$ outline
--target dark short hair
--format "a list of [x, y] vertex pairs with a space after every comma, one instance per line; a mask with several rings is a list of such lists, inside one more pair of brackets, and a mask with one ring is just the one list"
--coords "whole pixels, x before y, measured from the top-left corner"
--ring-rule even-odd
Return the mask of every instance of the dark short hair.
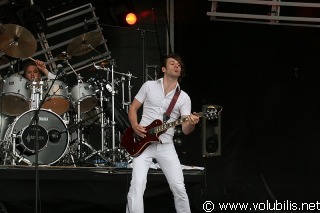
[[158, 75], [161, 77], [163, 77], [164, 73], [162, 71], [162, 67], [166, 67], [167, 60], [170, 58], [172, 58], [176, 60], [180, 63], [181, 69], [181, 74], [178, 79], [178, 82], [181, 82], [182, 79], [185, 75], [185, 66], [183, 61], [181, 57], [178, 53], [171, 53], [167, 55], [162, 58], [160, 64], [160, 69], [158, 71]]

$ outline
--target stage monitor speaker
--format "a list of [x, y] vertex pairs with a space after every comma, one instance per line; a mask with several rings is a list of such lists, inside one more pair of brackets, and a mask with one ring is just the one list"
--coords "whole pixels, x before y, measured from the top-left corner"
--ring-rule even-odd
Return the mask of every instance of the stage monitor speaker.
[[[202, 146], [202, 156], [205, 157], [209, 157], [220, 156], [221, 154], [221, 113], [219, 113], [219, 114], [216, 118], [210, 119], [202, 118], [201, 136]], [[202, 110], [204, 114], [211, 106], [212, 105], [203, 105]]]

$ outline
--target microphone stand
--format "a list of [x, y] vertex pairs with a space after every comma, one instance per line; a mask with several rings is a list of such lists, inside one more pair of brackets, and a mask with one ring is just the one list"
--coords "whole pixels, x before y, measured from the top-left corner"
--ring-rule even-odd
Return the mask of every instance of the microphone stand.
[[[34, 115], [31, 120], [29, 124], [29, 126], [35, 125], [33, 126], [37, 127], [35, 129], [36, 133], [35, 138], [35, 185], [36, 183], [35, 191], [36, 189], [35, 196], [35, 213], [38, 213], [38, 207], [39, 189], [39, 184], [38, 163], [39, 148], [38, 139], [39, 130], [38, 126], [39, 120], [39, 114], [42, 106], [44, 102], [47, 98], [49, 96], [49, 92], [54, 84], [59, 74], [58, 72], [53, 81], [53, 82], [48, 90], [48, 93], [46, 93], [45, 97], [42, 99], [37, 109], [35, 110]], [[40, 98], [41, 100], [41, 97]]]
[[[114, 83], [114, 66], [115, 66], [113, 62], [111, 65], [111, 77], [112, 81], [111, 82], [112, 90], [111, 94], [112, 104], [112, 118], [111, 122], [112, 128], [112, 152], [114, 151], [115, 147], [115, 118], [114, 101], [115, 101], [114, 98], [115, 94]], [[114, 161], [116, 159], [113, 159], [113, 163]], [[113, 157], [115, 158], [114, 155]]]

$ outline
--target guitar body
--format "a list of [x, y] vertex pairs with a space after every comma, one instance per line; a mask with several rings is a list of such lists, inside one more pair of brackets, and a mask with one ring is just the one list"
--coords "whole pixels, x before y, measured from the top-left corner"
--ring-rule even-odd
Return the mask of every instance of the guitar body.
[[126, 129], [123, 134], [122, 137], [121, 141], [120, 146], [121, 147], [125, 148], [131, 156], [136, 157], [140, 155], [151, 143], [157, 142], [161, 143], [162, 142], [159, 140], [159, 136], [165, 131], [154, 133], [150, 130], [155, 127], [160, 126], [162, 125], [162, 121], [157, 119], [158, 120], [154, 120], [151, 124], [146, 127], [147, 133], [146, 132], [146, 137], [142, 138], [135, 134], [131, 126]]
[[[128, 127], [124, 132], [122, 136], [120, 147], [125, 148], [130, 155], [134, 157], [138, 156], [152, 143], [161, 142], [158, 137], [163, 133], [169, 128], [175, 127], [175, 126], [179, 125], [188, 120], [188, 116], [175, 121], [167, 123], [162, 124], [162, 121], [158, 119], [153, 121], [151, 124], [146, 127], [147, 132], [145, 138], [142, 138], [135, 134], [132, 127]], [[196, 113], [199, 117], [203, 117], [208, 119], [212, 119], [217, 118], [222, 109], [222, 107], [215, 105], [207, 107], [206, 113], [200, 112]]]

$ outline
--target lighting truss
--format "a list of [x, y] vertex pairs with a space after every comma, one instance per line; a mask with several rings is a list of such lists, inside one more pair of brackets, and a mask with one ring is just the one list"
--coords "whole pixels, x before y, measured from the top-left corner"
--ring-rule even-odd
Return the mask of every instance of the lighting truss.
[[244, 22], [262, 24], [287, 25], [296, 26], [315, 27], [319, 27], [320, 21], [320, 3], [302, 2], [293, 2], [277, 0], [208, 0], [211, 4], [211, 11], [207, 12], [207, 16], [210, 16], [210, 20], [215, 21]]

